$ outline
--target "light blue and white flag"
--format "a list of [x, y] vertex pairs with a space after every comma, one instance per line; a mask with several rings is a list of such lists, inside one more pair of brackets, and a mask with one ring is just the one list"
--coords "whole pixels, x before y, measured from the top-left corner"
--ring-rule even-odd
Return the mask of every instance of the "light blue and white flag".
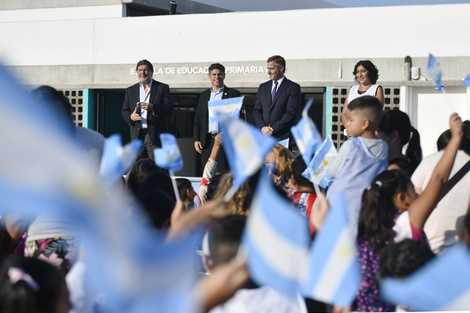
[[231, 118], [239, 118], [242, 105], [243, 104], [244, 96], [240, 97], [237, 97], [218, 100], [208, 101], [208, 106], [209, 128], [209, 132], [214, 132], [219, 133], [219, 121], [217, 117], [217, 114], [225, 115]]
[[430, 261], [406, 279], [384, 278], [380, 286], [381, 296], [387, 301], [399, 305], [404, 305], [412, 310], [421, 311], [468, 311], [470, 307], [470, 253], [467, 247], [459, 244], [442, 254]]
[[463, 81], [464, 81], [464, 82], [467, 87], [470, 87], [470, 74], [468, 74]]
[[127, 144], [126, 146], [122, 147], [121, 134], [112, 134], [105, 142], [103, 150], [103, 155], [101, 160], [100, 175], [105, 186], [110, 186], [119, 180], [132, 166], [142, 146], [142, 141], [139, 139], [134, 140]]
[[171, 176], [175, 172], [180, 171], [183, 167], [183, 160], [175, 136], [171, 134], [167, 133], [161, 133], [160, 138], [162, 147], [154, 150], [155, 161], [156, 165], [162, 168], [169, 170]]
[[309, 236], [309, 231], [306, 219], [299, 214], [291, 203], [276, 192], [269, 176], [265, 170], [260, 176], [256, 192], [251, 205], [246, 227], [242, 237], [241, 254], [247, 255], [247, 263], [250, 275], [257, 284], [269, 286], [281, 293], [296, 300], [300, 285], [306, 277], [306, 262], [308, 254]]
[[233, 188], [237, 189], [264, 164], [264, 159], [268, 152], [272, 150], [276, 143], [275, 139], [263, 135], [261, 131], [255, 127], [239, 120], [229, 118], [225, 116], [219, 116], [220, 124], [223, 138], [222, 143], [227, 160], [233, 175]]
[[289, 138], [286, 138], [286, 139], [280, 141], [277, 143], [287, 148], [289, 148]]
[[[321, 146], [317, 151], [312, 159], [308, 165], [307, 169], [301, 174], [314, 183], [318, 185], [323, 188], [327, 188], [331, 184], [333, 179], [331, 175], [328, 170], [330, 164], [332, 164], [337, 156], [337, 151], [330, 137], [327, 137]], [[313, 173], [313, 176], [310, 174]]]
[[436, 87], [440, 92], [444, 92], [444, 89], [442, 85], [441, 86], [442, 71], [440, 62], [431, 54], [429, 54], [429, 57], [427, 69], [428, 74], [434, 82]]
[[302, 117], [299, 122], [295, 125], [291, 127], [291, 132], [296, 142], [298, 148], [304, 160], [305, 164], [309, 164], [312, 157], [315, 152], [320, 146], [323, 140], [312, 119], [308, 116], [308, 112], [313, 102], [313, 99], [310, 99], [307, 103], [305, 107], [302, 112]]
[[302, 287], [302, 295], [327, 303], [344, 306], [349, 306], [353, 302], [361, 280], [357, 259], [355, 237], [348, 221], [346, 206], [344, 195], [340, 192], [335, 200], [326, 219], [323, 227], [317, 236], [310, 251], [308, 267], [309, 271], [306, 282]]
[[[6, 119], [0, 125], [0, 141], [3, 145], [0, 154], [0, 216], [13, 210], [22, 217], [28, 218], [42, 214], [52, 215], [55, 221], [65, 221], [64, 225], [73, 226], [70, 233], [80, 238], [89, 268], [97, 270], [90, 277], [90, 284], [106, 295], [107, 304], [113, 307], [108, 312], [125, 313], [152, 312], [156, 310], [140, 310], [141, 307], [165, 308], [164, 312], [183, 312], [182, 306], [190, 302], [189, 288], [186, 284], [188, 279], [193, 286], [194, 281], [191, 275], [186, 278], [171, 275], [165, 276], [166, 282], [161, 279], [161, 271], [177, 272], [171, 265], [179, 265], [179, 273], [189, 273], [183, 269], [194, 267], [183, 263], [193, 260], [185, 254], [180, 254], [178, 247], [165, 249], [161, 244], [163, 237], [157, 242], [155, 231], [143, 222], [144, 216], [139, 207], [133, 207], [131, 216], [128, 209], [133, 204], [121, 188], [106, 188], [93, 170], [95, 162], [70, 136], [64, 134], [64, 124], [51, 118], [49, 104], [29, 96], [25, 90], [4, 67], [0, 65], [0, 116], [8, 116], [15, 107], [15, 114], [21, 117], [22, 127], [17, 127], [18, 119]], [[155, 294], [164, 293], [168, 283], [175, 283], [175, 294], [165, 294], [172, 302], [159, 298], [153, 301]], [[159, 272], [150, 262], [159, 259]], [[183, 250], [191, 254], [194, 244], [190, 244]], [[145, 279], [145, 284], [140, 284], [140, 278]], [[15, 135], [11, 135], [11, 129], [15, 129]]]

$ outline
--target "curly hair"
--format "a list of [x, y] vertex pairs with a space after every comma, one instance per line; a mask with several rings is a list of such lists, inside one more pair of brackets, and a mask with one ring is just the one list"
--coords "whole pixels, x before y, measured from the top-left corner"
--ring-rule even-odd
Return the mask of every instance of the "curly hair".
[[368, 72], [368, 77], [373, 85], [374, 84], [376, 83], [379, 77], [378, 70], [377, 68], [371, 61], [367, 60], [361, 60], [355, 65], [353, 73], [355, 82], [358, 82], [356, 75], [358, 66], [363, 66]]
[[292, 174], [292, 164], [295, 159], [291, 151], [287, 149], [287, 148], [280, 144], [276, 144], [276, 145], [267, 155], [265, 159], [265, 163], [271, 171], [273, 175], [275, 175], [281, 178], [281, 183], [286, 184], [289, 180]]

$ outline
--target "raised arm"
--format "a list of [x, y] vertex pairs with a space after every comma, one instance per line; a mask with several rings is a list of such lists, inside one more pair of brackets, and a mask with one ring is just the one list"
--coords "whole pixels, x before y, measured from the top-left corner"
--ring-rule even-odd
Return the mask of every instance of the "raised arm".
[[444, 154], [436, 166], [433, 172], [430, 180], [427, 186], [419, 197], [416, 198], [410, 205], [408, 210], [411, 224], [418, 229], [422, 230], [426, 221], [439, 200], [440, 195], [444, 186], [447, 182], [460, 144], [463, 132], [461, 118], [454, 112], [450, 117], [449, 123], [452, 136]]

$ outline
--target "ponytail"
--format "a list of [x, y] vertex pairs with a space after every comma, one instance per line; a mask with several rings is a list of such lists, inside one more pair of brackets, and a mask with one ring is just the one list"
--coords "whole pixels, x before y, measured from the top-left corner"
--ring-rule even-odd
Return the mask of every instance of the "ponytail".
[[406, 192], [411, 180], [402, 171], [396, 170], [392, 170], [383, 172], [376, 176], [369, 187], [363, 191], [361, 206], [358, 223], [358, 238], [365, 236], [367, 240], [375, 251], [380, 254], [387, 244], [389, 240], [392, 240], [395, 235], [393, 228], [395, 224], [395, 218], [398, 213], [394, 203], [394, 196], [399, 192]]
[[420, 144], [420, 136], [418, 130], [411, 126], [411, 135], [405, 155], [408, 160], [409, 160], [411, 167], [412, 173], [417, 167], [422, 159], [422, 150]]

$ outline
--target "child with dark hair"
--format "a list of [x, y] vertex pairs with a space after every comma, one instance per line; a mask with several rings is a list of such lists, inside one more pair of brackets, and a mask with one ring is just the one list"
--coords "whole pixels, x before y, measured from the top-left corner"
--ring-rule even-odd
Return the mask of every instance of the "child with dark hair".
[[[399, 110], [391, 110], [384, 112], [383, 116], [377, 129], [378, 137], [387, 142], [388, 148], [388, 160], [390, 161], [396, 158], [407, 160], [410, 164], [412, 171], [413, 172], [422, 160], [422, 152], [420, 144], [420, 136], [418, 131], [413, 127], [407, 114]], [[407, 149], [404, 156], [402, 151], [405, 144], [408, 144]]]
[[0, 268], [0, 312], [5, 313], [68, 313], [71, 308], [70, 302], [68, 298], [68, 291], [64, 276], [60, 270], [46, 262], [37, 259], [15, 256], [4, 260]]
[[218, 164], [216, 160], [221, 148], [222, 142], [222, 134], [218, 134], [214, 139], [214, 141], [209, 158], [206, 163], [204, 169], [203, 176], [201, 180], [199, 189], [197, 193], [196, 193], [192, 184], [188, 179], [184, 178], [180, 178], [176, 179], [178, 191], [181, 201], [183, 201], [184, 205], [186, 211], [193, 208], [197, 208], [208, 201], [208, 195], [209, 185], [215, 175], [216, 170]]
[[[307, 313], [304, 301], [299, 297], [298, 301], [293, 301], [285, 297], [267, 286], [259, 287], [249, 280], [245, 285], [241, 286], [232, 297], [224, 303], [213, 308], [209, 313], [228, 313], [243, 312], [248, 313], [253, 312]], [[209, 231], [207, 236], [207, 240], [205, 246], [207, 262], [205, 263], [210, 273], [218, 269], [233, 261], [236, 257], [246, 222], [246, 216], [238, 215], [230, 215], [215, 221]]]
[[411, 177], [412, 173], [411, 165], [410, 164], [407, 160], [399, 158], [395, 158], [395, 159], [389, 161], [387, 170], [400, 170], [404, 172], [408, 177]]
[[151, 176], [157, 174], [164, 173], [164, 170], [157, 166], [153, 160], [149, 159], [141, 159], [136, 161], [129, 171], [126, 176], [126, 184], [129, 190], [133, 195], [137, 195], [140, 187], [145, 180]]
[[447, 146], [451, 138], [451, 133], [449, 129], [448, 129], [442, 133], [438, 138], [437, 143], [436, 141], [437, 151], [439, 151], [444, 150]]
[[388, 151], [386, 143], [377, 137], [375, 132], [382, 115], [382, 106], [380, 102], [377, 98], [370, 96], [363, 96], [352, 101], [346, 114], [347, 120], [346, 127], [352, 138], [346, 141], [341, 147], [335, 160], [330, 167], [329, 171], [334, 180], [328, 191], [327, 196], [329, 203], [332, 203], [339, 192], [343, 192], [348, 206], [348, 216], [353, 229], [357, 229], [357, 223], [361, 202], [361, 194], [363, 190], [369, 186], [373, 178], [379, 173], [387, 169], [387, 159]]
[[[431, 250], [427, 242], [421, 240], [417, 241], [410, 239], [406, 239], [397, 243], [392, 243], [385, 248], [380, 261], [379, 270], [377, 277], [377, 283], [380, 284], [382, 279], [389, 277], [400, 279], [405, 279], [434, 258], [435, 254]], [[396, 305], [396, 312], [405, 312], [410, 310], [400, 305]]]
[[[300, 214], [304, 216], [309, 221], [313, 205], [317, 197], [314, 188], [313, 184], [306, 178], [301, 175], [307, 167], [301, 155], [297, 156], [292, 164], [292, 170], [291, 183], [296, 191], [293, 195], [289, 197], [289, 200], [294, 203]], [[315, 232], [314, 226], [310, 223], [309, 223], [311, 235]]]
[[440, 193], [448, 179], [451, 170], [461, 141], [462, 133], [462, 122], [458, 115], [453, 113], [449, 122], [452, 133], [452, 138], [443, 156], [434, 170], [429, 183], [422, 195], [418, 197], [409, 178], [402, 172], [397, 170], [387, 171], [377, 175], [368, 189], [363, 192], [362, 201], [358, 224], [357, 242], [358, 246], [358, 259], [361, 270], [362, 280], [355, 300], [352, 306], [353, 311], [393, 311], [395, 308], [381, 299], [377, 289], [376, 276], [381, 257], [385, 247], [393, 241], [398, 242], [405, 239], [422, 240], [424, 236], [423, 228], [425, 223], [438, 201]]
[[383, 278], [388, 277], [403, 279], [406, 278], [429, 261], [435, 257], [435, 255], [431, 250], [427, 242], [421, 240], [417, 241], [410, 239], [406, 239], [400, 242], [389, 244], [384, 250], [380, 261], [377, 279], [380, 282]]
[[185, 178], [177, 178], [176, 181], [178, 191], [180, 199], [183, 202], [185, 210], [187, 211], [191, 209], [195, 206], [194, 199], [198, 196], [193, 187], [191, 181]]

